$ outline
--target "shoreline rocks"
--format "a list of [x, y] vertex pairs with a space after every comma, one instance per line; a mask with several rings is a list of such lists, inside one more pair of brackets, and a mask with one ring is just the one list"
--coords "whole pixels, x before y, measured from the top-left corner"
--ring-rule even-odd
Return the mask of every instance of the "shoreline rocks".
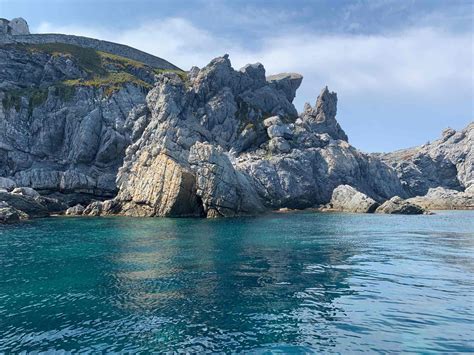
[[406, 200], [404, 200], [398, 196], [395, 196], [390, 199], [386, 201], [375, 210], [375, 213], [394, 214], [403, 214], [410, 215], [425, 214], [427, 211], [421, 207], [415, 204], [411, 203]]
[[423, 196], [418, 196], [407, 199], [408, 202], [416, 204], [426, 209], [433, 210], [444, 210], [467, 209], [474, 209], [474, 185], [472, 185], [463, 192], [454, 190], [446, 189], [442, 187], [432, 188], [429, 189], [427, 194]]
[[[305, 209], [328, 204], [331, 210], [361, 213], [396, 213], [417, 214], [440, 207], [459, 208], [472, 205], [473, 167], [473, 123], [463, 131], [446, 130], [440, 140], [424, 146], [386, 154], [366, 154], [353, 147], [337, 121], [337, 94], [324, 87], [313, 105], [307, 104], [299, 115], [292, 101], [303, 78], [300, 74], [288, 73], [267, 76], [262, 64], [254, 63], [235, 71], [227, 55], [216, 58], [203, 68], [193, 67], [185, 76], [174, 73], [155, 73], [143, 68], [135, 68], [141, 84], [129, 83], [106, 95], [102, 88], [79, 86], [67, 98], [54, 87], [58, 81], [85, 80], [88, 75], [72, 56], [50, 56], [39, 51], [34, 57], [22, 49], [12, 48], [0, 48], [0, 59], [6, 63], [0, 86], [0, 176], [0, 200], [5, 202], [4, 220], [15, 220], [15, 210], [25, 213], [20, 219], [59, 213], [88, 216], [117, 215], [171, 217], [226, 217], [257, 214], [272, 210]], [[13, 98], [9, 90], [38, 83], [46, 88], [37, 107], [29, 107], [27, 97]], [[38, 72], [27, 72], [21, 82], [16, 81], [17, 63], [25, 57], [37, 64]]]
[[333, 191], [330, 204], [332, 208], [337, 211], [351, 212], [358, 213], [373, 213], [380, 205], [376, 201], [364, 194], [358, 191], [352, 187], [348, 185], [340, 185]]

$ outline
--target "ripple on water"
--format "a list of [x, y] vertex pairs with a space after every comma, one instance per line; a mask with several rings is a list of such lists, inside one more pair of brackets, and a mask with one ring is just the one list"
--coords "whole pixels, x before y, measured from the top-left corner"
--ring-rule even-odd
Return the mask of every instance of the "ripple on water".
[[0, 226], [0, 351], [41, 351], [100, 352], [115, 351], [226, 352], [285, 353], [326, 352], [474, 352], [474, 312], [472, 296], [474, 290], [474, 211], [439, 212], [433, 216], [394, 216], [300, 213], [220, 220], [105, 218], [51, 218], [14, 226]]

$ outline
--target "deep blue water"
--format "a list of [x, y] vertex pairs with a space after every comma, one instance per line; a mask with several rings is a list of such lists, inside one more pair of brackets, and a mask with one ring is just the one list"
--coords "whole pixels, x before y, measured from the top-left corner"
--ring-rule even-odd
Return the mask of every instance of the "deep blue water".
[[455, 352], [474, 352], [474, 211], [441, 212], [432, 216], [404, 216], [308, 213], [274, 214], [261, 217], [218, 220], [114, 218], [49, 218], [16, 225], [0, 226], [0, 351], [77, 351], [264, 352], [298, 353], [303, 352]]

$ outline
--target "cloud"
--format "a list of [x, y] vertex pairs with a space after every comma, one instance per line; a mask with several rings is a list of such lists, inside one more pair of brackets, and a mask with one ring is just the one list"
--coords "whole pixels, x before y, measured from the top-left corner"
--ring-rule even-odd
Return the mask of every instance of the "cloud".
[[145, 23], [137, 27], [113, 32], [103, 28], [72, 26], [55, 26], [49, 23], [42, 23], [35, 31], [41, 33], [54, 32], [81, 35], [104, 39], [132, 46], [164, 58], [185, 69], [194, 65], [204, 66], [215, 56], [229, 53], [234, 66], [238, 68], [250, 62], [262, 62], [269, 73], [293, 71], [301, 73], [305, 78], [297, 97], [297, 106], [301, 107], [304, 100], [313, 102], [321, 87], [326, 85], [349, 98], [373, 96], [380, 97], [408, 96], [428, 100], [438, 99], [450, 94], [473, 95], [472, 33], [453, 33], [430, 27], [408, 29], [396, 33], [379, 35], [327, 34], [317, 34], [310, 31], [288, 32], [284, 35], [270, 35], [262, 39], [257, 47], [249, 48], [241, 38], [229, 38], [206, 30], [183, 18], [174, 17]]

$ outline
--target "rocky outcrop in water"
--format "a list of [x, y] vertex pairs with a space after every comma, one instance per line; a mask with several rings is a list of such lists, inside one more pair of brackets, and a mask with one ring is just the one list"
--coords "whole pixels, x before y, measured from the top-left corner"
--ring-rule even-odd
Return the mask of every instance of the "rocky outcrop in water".
[[324, 87], [313, 108], [308, 104], [300, 116], [291, 102], [302, 79], [297, 73], [265, 78], [265, 70], [261, 64], [248, 65], [238, 71], [232, 69], [228, 56], [216, 58], [203, 69], [192, 68], [185, 81], [177, 75], [163, 73], [147, 97], [148, 114], [145, 119], [147, 125], [140, 137], [127, 148], [124, 163], [118, 174], [119, 193], [115, 199], [113, 213], [136, 215], [161, 216], [201, 215], [209, 217], [254, 214], [268, 209], [289, 208], [305, 208], [329, 202], [334, 188], [341, 184], [350, 184], [375, 200], [382, 201], [394, 195], [404, 193], [395, 173], [380, 160], [360, 152], [347, 143], [347, 137], [335, 119], [337, 96]]
[[333, 191], [330, 204], [332, 209], [338, 211], [350, 212], [359, 213], [373, 213], [380, 205], [376, 201], [364, 194], [360, 192], [348, 185], [341, 185], [334, 189]]
[[395, 196], [390, 199], [386, 201], [379, 207], [375, 211], [376, 213], [393, 214], [401, 214], [412, 215], [423, 214], [428, 212], [421, 207], [406, 200], [404, 200], [398, 196]]
[[464, 209], [474, 209], [474, 185], [472, 185], [463, 192], [440, 187], [429, 189], [427, 195], [414, 197], [407, 200], [408, 202], [413, 203], [429, 210], [441, 210]]
[[14, 189], [12, 192], [0, 191], [0, 206], [2, 210], [3, 217], [0, 217], [0, 221], [7, 222], [15, 221], [21, 219], [28, 219], [32, 218], [45, 217], [52, 214], [62, 213], [67, 207], [65, 204], [58, 200], [49, 197], [41, 196], [33, 189], [23, 187]]

